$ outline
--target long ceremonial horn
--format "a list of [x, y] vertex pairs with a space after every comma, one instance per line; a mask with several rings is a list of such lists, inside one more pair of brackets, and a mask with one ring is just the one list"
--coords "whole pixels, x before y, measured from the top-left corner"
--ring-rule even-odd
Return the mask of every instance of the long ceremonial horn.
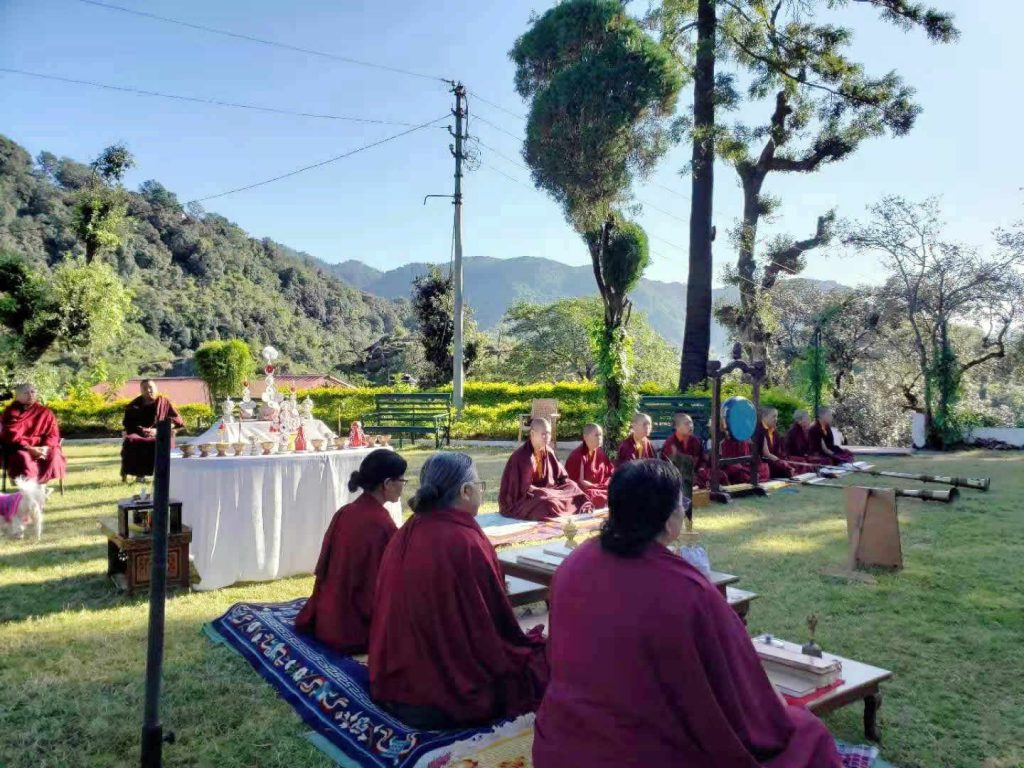
[[[926, 501], [936, 501], [949, 503], [958, 498], [959, 491], [954, 487], [946, 489], [893, 489], [898, 497], [916, 498]], [[804, 475], [793, 479], [793, 481], [805, 486], [836, 488], [842, 489], [848, 487], [837, 483], [829, 483], [820, 478], [808, 478]]]
[[885, 470], [865, 469], [857, 467], [851, 464], [845, 464], [841, 468], [872, 475], [916, 480], [928, 483], [937, 483], [974, 489], [987, 492], [990, 486], [990, 478], [970, 478], [926, 475]]

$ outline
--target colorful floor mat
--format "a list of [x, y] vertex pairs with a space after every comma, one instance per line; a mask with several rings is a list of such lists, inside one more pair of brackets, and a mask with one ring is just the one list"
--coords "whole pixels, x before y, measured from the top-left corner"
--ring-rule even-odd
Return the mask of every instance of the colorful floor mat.
[[[224, 615], [202, 627], [209, 638], [237, 652], [252, 665], [296, 711], [313, 732], [307, 738], [327, 756], [346, 768], [532, 768], [533, 714], [487, 728], [452, 731], [419, 731], [411, 729], [378, 707], [370, 698], [365, 657], [355, 658], [338, 654], [294, 630], [294, 620], [306, 598], [278, 604], [235, 604]], [[892, 768], [877, 758], [877, 748], [837, 743], [845, 768]]]
[[368, 671], [364, 665], [349, 657], [338, 654], [294, 630], [294, 620], [305, 601], [301, 598], [282, 604], [235, 604], [221, 617], [205, 625], [204, 630], [211, 639], [226, 645], [243, 656], [314, 731], [312, 742], [342, 766], [385, 768], [442, 768], [448, 761], [438, 762], [452, 745], [474, 739], [480, 744], [501, 731], [489, 728], [439, 732], [412, 730], [377, 706], [369, 696]]

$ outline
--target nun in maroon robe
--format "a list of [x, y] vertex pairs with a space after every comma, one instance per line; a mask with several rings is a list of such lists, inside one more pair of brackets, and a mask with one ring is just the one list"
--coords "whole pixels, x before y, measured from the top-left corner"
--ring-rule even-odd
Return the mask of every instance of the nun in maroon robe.
[[3, 452], [7, 475], [10, 479], [25, 478], [43, 484], [65, 476], [66, 462], [60, 446], [60, 434], [55, 416], [51, 410], [37, 401], [37, 391], [34, 385], [28, 384], [17, 387], [15, 401], [0, 414], [0, 448]]
[[[693, 424], [692, 417], [684, 413], [677, 413], [674, 417], [674, 431], [664, 442], [659, 453], [661, 459], [671, 462], [673, 456], [678, 454], [688, 456], [692, 459], [694, 470], [694, 486], [705, 488], [709, 487], [710, 468], [704, 448], [700, 439], [693, 435]], [[729, 484], [727, 476], [719, 470], [719, 484]]]
[[630, 433], [619, 445], [616, 461], [616, 467], [628, 462], [643, 459], [656, 458], [656, 452], [649, 438], [652, 428], [652, 421], [646, 414], [638, 413], [633, 418]]
[[826, 726], [805, 709], [786, 705], [770, 683], [741, 621], [718, 591], [699, 571], [665, 547], [679, 535], [684, 519], [679, 472], [667, 462], [638, 461], [617, 469], [610, 486], [610, 516], [599, 538], [583, 543], [557, 570], [550, 589], [551, 624], [548, 648], [552, 676], [536, 719], [532, 758], [535, 768], [683, 768], [839, 768], [843, 765]]
[[296, 617], [295, 626], [299, 632], [311, 634], [322, 643], [344, 654], [361, 654], [367, 651], [377, 577], [381, 559], [388, 543], [398, 528], [384, 504], [400, 501], [405, 482], [406, 460], [390, 449], [376, 449], [366, 456], [357, 471], [353, 472], [348, 484], [350, 492], [362, 489], [360, 496], [336, 512], [326, 533], [315, 571], [316, 578], [312, 594]]
[[593, 504], [581, 488], [570, 479], [565, 469], [550, 448], [550, 427], [545, 419], [534, 419], [531, 425], [529, 439], [510, 456], [503, 473], [499, 491], [499, 513], [507, 517], [537, 521], [593, 511]]
[[416, 513], [400, 528], [387, 547], [380, 566], [369, 645], [370, 692], [376, 701], [405, 723], [416, 728], [441, 729], [480, 725], [534, 711], [540, 702], [549, 674], [540, 625], [527, 634], [520, 627], [505, 590], [505, 582], [495, 550], [475, 520], [484, 489], [469, 455], [445, 452], [432, 455], [421, 469], [419, 490], [410, 503]]
[[578, 484], [597, 509], [607, 507], [607, 490], [614, 466], [603, 450], [603, 431], [598, 424], [589, 424], [584, 427], [583, 441], [568, 457], [565, 466], [569, 479]]
[[[720, 444], [720, 459], [750, 457], [753, 450], [753, 446], [750, 440], [741, 441], [727, 435], [722, 440]], [[749, 463], [741, 462], [720, 467], [727, 475], [730, 484], [753, 483]], [[769, 478], [769, 469], [766, 463], [762, 461], [758, 466], [758, 482], [766, 482]]]
[[797, 473], [813, 472], [826, 461], [820, 456], [816, 455], [812, 448], [808, 434], [811, 422], [809, 415], [804, 410], [796, 410], [793, 415], [793, 422], [785, 437], [785, 455]]
[[819, 408], [818, 417], [808, 432], [808, 438], [814, 454], [835, 465], [854, 462], [855, 458], [852, 453], [837, 446], [832, 430], [832, 414], [830, 408]]
[[140, 383], [141, 394], [126, 406], [123, 422], [124, 436], [121, 453], [121, 475], [123, 480], [129, 476], [140, 477], [148, 477], [154, 473], [156, 429], [157, 423], [170, 418], [172, 426], [171, 444], [174, 445], [173, 430], [183, 428], [184, 423], [177, 411], [168, 398], [158, 394], [156, 385], [152, 380], [144, 379]]
[[763, 462], [768, 468], [770, 478], [779, 479], [793, 478], [794, 469], [785, 459], [783, 440], [777, 433], [778, 411], [773, 408], [763, 408], [753, 436], [753, 448], [758, 454]]

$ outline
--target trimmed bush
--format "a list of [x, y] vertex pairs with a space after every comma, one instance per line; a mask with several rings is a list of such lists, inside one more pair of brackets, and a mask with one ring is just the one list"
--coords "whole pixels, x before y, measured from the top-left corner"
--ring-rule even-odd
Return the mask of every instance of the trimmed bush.
[[[585, 423], [599, 420], [603, 409], [603, 396], [597, 384], [592, 382], [560, 382], [523, 385], [501, 382], [471, 382], [466, 385], [464, 410], [461, 418], [453, 423], [452, 437], [456, 439], [512, 440], [518, 436], [518, 415], [530, 412], [532, 399], [553, 398], [558, 399], [560, 416], [558, 434], [560, 440], [571, 441], [580, 436]], [[415, 391], [407, 387], [366, 387], [353, 389], [324, 388], [301, 391], [296, 394], [300, 402], [308, 395], [314, 404], [314, 415], [333, 429], [346, 435], [351, 421], [362, 420], [374, 412], [374, 395]], [[107, 402], [98, 397], [49, 402], [60, 424], [62, 436], [70, 437], [114, 437], [120, 434], [126, 400]], [[760, 402], [778, 408], [780, 429], [788, 429], [794, 409], [807, 407], [799, 397], [783, 389], [764, 389]], [[178, 405], [189, 434], [195, 434], [211, 424], [215, 415], [209, 405]], [[750, 386], [731, 381], [723, 383], [723, 399], [737, 394], [750, 397]], [[673, 395], [674, 390], [647, 385], [640, 388], [642, 395]], [[711, 397], [707, 390], [691, 390], [686, 394]], [[440, 388], [432, 391], [450, 391], [450, 386]]]

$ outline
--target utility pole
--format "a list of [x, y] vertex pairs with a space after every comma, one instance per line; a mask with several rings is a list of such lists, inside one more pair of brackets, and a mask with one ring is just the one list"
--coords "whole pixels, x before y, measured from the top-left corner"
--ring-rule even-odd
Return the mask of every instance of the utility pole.
[[453, 83], [452, 90], [456, 98], [456, 104], [453, 113], [456, 119], [456, 128], [453, 134], [455, 142], [451, 150], [455, 159], [454, 192], [453, 200], [454, 208], [454, 253], [452, 271], [454, 296], [453, 381], [453, 403], [457, 412], [461, 412], [463, 405], [464, 375], [463, 313], [462, 218], [462, 163], [465, 158], [463, 149], [464, 135], [464, 119], [467, 115], [466, 106], [466, 90], [461, 82]]

